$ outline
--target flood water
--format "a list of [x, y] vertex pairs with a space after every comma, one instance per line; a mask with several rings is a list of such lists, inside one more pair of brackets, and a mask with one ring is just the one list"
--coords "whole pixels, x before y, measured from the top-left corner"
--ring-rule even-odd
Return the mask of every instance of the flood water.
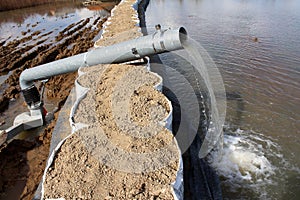
[[32, 33], [36, 31], [40, 31], [44, 33], [50, 33], [43, 37], [49, 39], [44, 42], [52, 42], [55, 37], [59, 32], [71, 24], [76, 23], [83, 19], [91, 18], [95, 18], [101, 16], [109, 16], [111, 10], [114, 6], [116, 2], [108, 3], [103, 7], [99, 7], [99, 9], [83, 7], [79, 1], [68, 2], [49, 4], [43, 5], [20, 9], [0, 12], [0, 41], [6, 41], [6, 44], [11, 41], [15, 39], [19, 39], [25, 36], [28, 36]]
[[[148, 32], [153, 32], [155, 24], [161, 24], [163, 28], [184, 26], [187, 30], [190, 37], [195, 40], [207, 50], [219, 69], [224, 81], [227, 98], [227, 111], [224, 129], [224, 146], [222, 159], [213, 164], [220, 176], [224, 199], [299, 199], [300, 195], [300, 99], [300, 42], [299, 38], [300, 30], [300, 1], [295, 0], [283, 1], [274, 1], [258, 0], [254, 1], [228, 0], [215, 1], [207, 0], [152, 0], [147, 8], [146, 19]], [[187, 67], [178, 65], [174, 61], [174, 55], [170, 54], [160, 56], [165, 65], [169, 65], [178, 70]], [[169, 73], [168, 78], [178, 84], [179, 91], [182, 84], [176, 74]]]
[[[59, 56], [65, 56], [69, 54], [77, 54], [82, 49], [87, 47], [89, 43], [93, 43], [93, 41], [84, 41], [87, 37], [95, 32], [100, 33], [93, 38], [87, 40], [98, 40], [101, 34], [101, 25], [110, 15], [110, 11], [118, 1], [113, 1], [102, 4], [98, 6], [84, 7], [80, 1], [67, 1], [65, 2], [55, 3], [42, 5], [20, 9], [0, 12], [0, 43], [4, 48], [12, 46], [10, 54], [3, 55], [2, 60], [5, 56], [9, 59], [13, 59], [11, 63], [20, 57], [29, 62], [40, 59], [37, 63], [42, 62], [46, 57], [46, 53], [56, 48]], [[28, 111], [27, 107], [23, 105], [23, 98], [11, 98], [9, 105], [9, 109], [0, 114], [0, 120], [5, 122], [0, 128], [5, 129], [12, 126], [14, 118], [20, 113]], [[0, 71], [0, 94], [2, 95], [7, 88], [17, 83], [7, 83], [6, 81], [18, 68], [13, 68], [8, 71], [2, 63]], [[49, 99], [46, 97], [45, 102], [45, 106], [48, 111], [52, 111], [57, 105], [56, 99]], [[54, 58], [49, 58], [50, 61]], [[24, 67], [21, 65], [18, 67]]]

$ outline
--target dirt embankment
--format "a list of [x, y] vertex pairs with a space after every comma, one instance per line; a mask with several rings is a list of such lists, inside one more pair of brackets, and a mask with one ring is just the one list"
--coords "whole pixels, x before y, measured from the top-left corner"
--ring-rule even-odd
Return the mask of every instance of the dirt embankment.
[[[80, 103], [74, 117], [75, 123], [87, 124], [85, 128], [78, 130], [68, 138], [64, 142], [57, 153], [52, 164], [46, 173], [44, 185], [44, 198], [89, 199], [174, 199], [173, 192], [171, 184], [176, 180], [180, 154], [172, 132], [164, 128], [163, 121], [169, 113], [171, 108], [165, 96], [154, 89], [155, 85], [161, 81], [159, 77], [146, 70], [145, 66], [138, 66], [126, 64], [114, 65], [102, 65], [83, 69], [85, 73], [78, 80], [81, 86], [89, 88], [87, 95]], [[95, 43], [100, 46], [109, 45], [118, 42], [135, 38], [141, 35], [135, 21], [136, 12], [132, 9], [132, 5], [137, 0], [127, 0], [122, 2], [114, 12], [114, 16], [106, 28], [102, 39]]]
[[[5, 116], [8, 108], [10, 99], [16, 99], [20, 98], [19, 76], [24, 69], [29, 68], [86, 51], [94, 45], [93, 39], [98, 33], [106, 19], [99, 17], [94, 19], [90, 18], [84, 19], [76, 23], [71, 24], [57, 35], [52, 44], [44, 44], [43, 37], [49, 33], [41, 31], [24, 33], [24, 37], [19, 39], [15, 39], [9, 42], [3, 41], [0, 47], [0, 74], [5, 74], [9, 72], [9, 77], [1, 86], [0, 108], [1, 116]], [[56, 112], [54, 120], [43, 129], [39, 137], [28, 141], [23, 140], [21, 141], [16, 140], [9, 144], [7, 148], [3, 149], [0, 153], [0, 199], [32, 199], [37, 187], [41, 180], [49, 150], [51, 135], [58, 115]], [[50, 79], [46, 86], [46, 96], [56, 102], [59, 109], [62, 106], [74, 84], [77, 73], [58, 76]], [[28, 45], [28, 41], [36, 43]]]

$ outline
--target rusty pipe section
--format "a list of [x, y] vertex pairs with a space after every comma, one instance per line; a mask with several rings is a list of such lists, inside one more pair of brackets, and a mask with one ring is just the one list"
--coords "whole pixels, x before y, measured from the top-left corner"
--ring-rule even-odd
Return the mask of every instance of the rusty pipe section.
[[20, 84], [26, 103], [30, 106], [40, 103], [40, 97], [33, 81], [44, 80], [54, 76], [77, 71], [80, 67], [87, 66], [93, 66], [99, 64], [104, 64], [119, 63], [131, 61], [156, 54], [177, 50], [183, 48], [183, 44], [187, 39], [187, 33], [184, 27], [173, 30], [169, 29], [161, 30], [160, 25], [156, 25], [156, 30], [153, 34], [141, 37], [109, 46], [96, 48], [90, 51], [66, 58], [45, 64], [32, 68], [24, 70], [20, 77]]

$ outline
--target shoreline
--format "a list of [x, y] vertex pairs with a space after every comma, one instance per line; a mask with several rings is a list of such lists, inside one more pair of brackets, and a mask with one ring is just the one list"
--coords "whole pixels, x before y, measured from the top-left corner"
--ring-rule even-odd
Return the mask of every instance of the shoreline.
[[[14, 144], [22, 146], [19, 148], [25, 148], [25, 155], [27, 158], [22, 162], [32, 162], [29, 166], [30, 166], [31, 170], [36, 170], [35, 166], [38, 161], [39, 169], [40, 171], [45, 169], [44, 166], [47, 159], [49, 150], [50, 142], [52, 135], [53, 131], [65, 131], [67, 135], [69, 130], [57, 128], [57, 127], [62, 126], [68, 126], [69, 110], [68, 106], [71, 106], [71, 103], [67, 106], [68, 102], [67, 98], [70, 99], [74, 98], [71, 94], [67, 93], [73, 88], [75, 78], [77, 77], [77, 73], [73, 73], [69, 78], [64, 79], [70, 75], [65, 75], [58, 77], [53, 78], [47, 85], [47, 89], [50, 94], [54, 98], [60, 99], [58, 104], [59, 108], [66, 107], [68, 110], [61, 110], [55, 113], [55, 119], [46, 127], [44, 132], [37, 138], [34, 139], [38, 141], [37, 147], [34, 143], [27, 143], [23, 145], [23, 141], [16, 141]], [[198, 138], [193, 144], [194, 148], [190, 149], [188, 152], [183, 155], [183, 159], [185, 163], [185, 172], [187, 172], [184, 179], [185, 185], [184, 184], [185, 190], [185, 196], [189, 197], [193, 197], [195, 194], [199, 195], [197, 187], [202, 184], [198, 181], [194, 182], [190, 179], [195, 175], [199, 176], [198, 174], [190, 171], [195, 170], [190, 165], [204, 166], [205, 170], [208, 175], [212, 173], [207, 165], [202, 163], [205, 161], [198, 161], [197, 159], [193, 158], [196, 153], [196, 148], [200, 142]], [[36, 191], [31, 188], [36, 188], [38, 183], [40, 179], [41, 173], [39, 173], [38, 177], [35, 177], [33, 181], [34, 183], [27, 186], [26, 187], [25, 195], [27, 195], [25, 199], [30, 195]], [[51, 88], [54, 84], [55, 87], [57, 81], [61, 81], [58, 83], [69, 91], [62, 96], [55, 96], [65, 90], [61, 88], [57, 91], [51, 91]], [[56, 122], [64, 114], [64, 118], [62, 122], [66, 122], [62, 125], [56, 126]], [[142, 24], [140, 32], [145, 33], [146, 29]], [[15, 153], [19, 153], [17, 148], [15, 149], [10, 149], [10, 152]], [[106, 34], [109, 36], [113, 36], [115, 33], [105, 32], [102, 34]], [[139, 8], [138, 12], [140, 17], [145, 17]], [[35, 157], [41, 150], [42, 162], [40, 157]], [[210, 182], [212, 180], [207, 180], [205, 176], [204, 179], [206, 182]], [[0, 181], [0, 189], [4, 184]], [[107, 45], [109, 45], [111, 41], [107, 40]], [[30, 177], [32, 172], [25, 176]], [[145, 21], [141, 20], [140, 23], [145, 23]], [[55, 50], [50, 53], [56, 54]], [[14, 148], [11, 144], [9, 148]], [[137, 33], [131, 33], [133, 36]], [[68, 81], [68, 85], [64, 84]], [[137, 25], [133, 23], [134, 27]], [[176, 125], [176, 118], [175, 120], [175, 127]], [[35, 163], [31, 161], [34, 160]]]

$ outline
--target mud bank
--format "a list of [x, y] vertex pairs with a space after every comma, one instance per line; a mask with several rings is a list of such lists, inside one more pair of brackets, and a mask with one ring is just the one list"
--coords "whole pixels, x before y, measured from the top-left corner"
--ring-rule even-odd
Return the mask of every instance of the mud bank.
[[[5, 127], [10, 125], [5, 123], [8, 118], [15, 118], [9, 111], [16, 108], [19, 112], [15, 114], [19, 114], [27, 109], [20, 98], [19, 76], [24, 69], [29, 68], [45, 63], [87, 51], [90, 48], [94, 45], [93, 39], [97, 36], [107, 18], [99, 16], [100, 17], [90, 17], [71, 24], [62, 30], [53, 38], [53, 42], [45, 42], [46, 38], [52, 36], [51, 33], [44, 30], [38, 31], [31, 31], [39, 24], [30, 24], [28, 30], [22, 34], [23, 37], [13, 39], [11, 38], [1, 42], [0, 51], [0, 75], [7, 74], [7, 78], [1, 86], [0, 118]], [[0, 199], [32, 199], [37, 187], [41, 180], [49, 152], [51, 135], [57, 119], [58, 113], [55, 113], [53, 121], [45, 127], [35, 130], [34, 135], [41, 135], [37, 137], [32, 137], [25, 140], [16, 140], [0, 151]], [[72, 73], [51, 78], [46, 85], [46, 96], [49, 101], [54, 102], [59, 111], [66, 100], [70, 92], [74, 85], [74, 81], [77, 77], [77, 73]]]

